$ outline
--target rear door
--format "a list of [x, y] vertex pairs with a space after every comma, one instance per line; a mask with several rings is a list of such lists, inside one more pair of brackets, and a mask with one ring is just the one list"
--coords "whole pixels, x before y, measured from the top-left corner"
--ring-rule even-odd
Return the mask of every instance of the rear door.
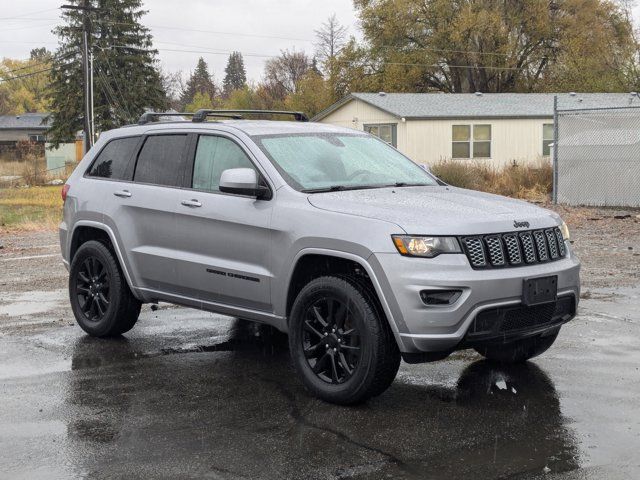
[[179, 268], [180, 282], [190, 296], [206, 301], [267, 311], [271, 310], [270, 291], [271, 271], [269, 234], [273, 202], [240, 195], [226, 194], [219, 191], [220, 176], [224, 170], [232, 168], [254, 168], [262, 175], [248, 150], [235, 138], [222, 133], [218, 135], [199, 135], [195, 142], [184, 183], [189, 189], [182, 192], [183, 196], [177, 204], [180, 253]]
[[137, 286], [145, 290], [171, 293], [175, 294], [179, 289], [176, 262], [176, 251], [175, 244], [179, 240], [175, 206], [183, 195], [180, 189], [190, 137], [185, 134], [155, 134], [145, 136], [133, 163], [133, 182], [122, 185], [112, 193], [113, 197], [108, 202], [114, 201], [119, 204], [118, 216], [113, 220], [117, 223], [119, 233], [126, 251]]

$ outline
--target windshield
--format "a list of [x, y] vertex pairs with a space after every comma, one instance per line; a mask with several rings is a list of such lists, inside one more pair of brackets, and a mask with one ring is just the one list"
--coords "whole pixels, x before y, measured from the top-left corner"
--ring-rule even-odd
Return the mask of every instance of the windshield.
[[373, 188], [385, 186], [438, 185], [437, 181], [424, 170], [384, 142], [370, 135], [339, 133], [321, 133], [317, 134], [288, 134], [257, 136], [253, 138], [262, 150], [267, 155], [289, 184], [297, 190], [306, 192], [364, 188]]

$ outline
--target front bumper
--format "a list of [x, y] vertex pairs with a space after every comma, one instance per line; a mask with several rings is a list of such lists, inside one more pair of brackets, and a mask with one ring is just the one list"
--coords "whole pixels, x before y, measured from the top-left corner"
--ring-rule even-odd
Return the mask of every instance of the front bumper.
[[[464, 254], [445, 254], [432, 259], [406, 257], [392, 253], [381, 253], [372, 255], [369, 260], [378, 280], [391, 314], [394, 330], [401, 352], [406, 353], [435, 352], [448, 352], [465, 345], [465, 338], [474, 320], [480, 312], [501, 307], [521, 305], [523, 292], [523, 279], [553, 275], [558, 275], [558, 298], [573, 297], [575, 312], [580, 294], [579, 261], [568, 248], [567, 256], [561, 260], [528, 266], [479, 270], [473, 270]], [[453, 289], [462, 290], [462, 294], [453, 305], [439, 306], [427, 306], [421, 301], [420, 290]]]

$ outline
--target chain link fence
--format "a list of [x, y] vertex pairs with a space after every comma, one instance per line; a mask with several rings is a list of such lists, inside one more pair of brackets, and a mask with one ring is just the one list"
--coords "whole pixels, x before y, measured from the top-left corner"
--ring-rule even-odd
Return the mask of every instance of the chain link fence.
[[559, 110], [556, 103], [555, 113], [554, 166], [554, 202], [571, 205], [611, 206], [640, 207], [640, 107], [625, 107]]

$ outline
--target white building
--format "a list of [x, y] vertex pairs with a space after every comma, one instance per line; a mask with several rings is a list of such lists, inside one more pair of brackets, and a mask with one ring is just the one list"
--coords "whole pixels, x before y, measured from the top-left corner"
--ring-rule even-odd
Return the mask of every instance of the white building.
[[312, 120], [367, 131], [378, 136], [396, 147], [415, 161], [428, 164], [450, 159], [489, 161], [497, 166], [515, 162], [519, 163], [534, 162], [549, 156], [553, 135], [554, 95], [558, 96], [558, 109], [577, 109], [611, 107], [640, 106], [640, 99], [635, 95], [614, 93], [510, 94], [454, 94], [432, 93], [417, 94], [407, 93], [353, 93], [316, 115]]

